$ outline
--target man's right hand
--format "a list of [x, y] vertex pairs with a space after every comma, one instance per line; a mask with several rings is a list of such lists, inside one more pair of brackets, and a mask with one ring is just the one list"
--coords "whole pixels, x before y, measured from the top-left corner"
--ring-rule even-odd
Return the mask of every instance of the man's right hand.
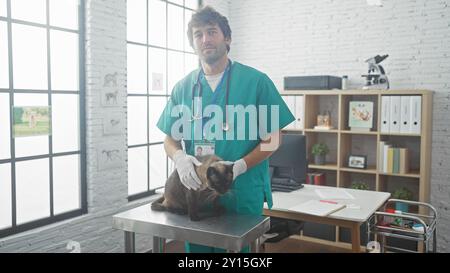
[[203, 164], [198, 161], [194, 156], [188, 155], [182, 150], [178, 150], [173, 156], [173, 161], [174, 159], [176, 169], [180, 178], [182, 184], [188, 189], [198, 190], [202, 184], [196, 173], [194, 165], [199, 166]]

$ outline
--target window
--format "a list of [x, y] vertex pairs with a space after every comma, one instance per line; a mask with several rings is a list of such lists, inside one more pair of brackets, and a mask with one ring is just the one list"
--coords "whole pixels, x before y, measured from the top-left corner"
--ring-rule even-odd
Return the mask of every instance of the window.
[[79, 18], [83, 18], [84, 1], [74, 0], [0, 0], [0, 237], [16, 233], [80, 215], [87, 211], [85, 169], [83, 165], [85, 161], [84, 130], [80, 130], [84, 125], [84, 88], [81, 82], [84, 69], [82, 38], [83, 34]]
[[172, 170], [171, 162], [167, 158], [163, 146], [164, 135], [156, 126], [157, 121], [165, 106], [175, 84], [187, 74], [198, 67], [198, 60], [187, 39], [187, 25], [194, 11], [198, 6], [198, 0], [179, 0], [175, 1], [151, 0], [128, 0], [127, 5], [127, 73], [128, 107], [128, 193], [131, 200], [152, 194], [154, 190], [163, 187], [168, 175]]

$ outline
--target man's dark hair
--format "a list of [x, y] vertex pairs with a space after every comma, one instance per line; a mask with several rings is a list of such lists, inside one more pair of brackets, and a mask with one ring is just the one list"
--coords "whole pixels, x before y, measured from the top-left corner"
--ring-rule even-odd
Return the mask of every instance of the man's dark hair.
[[[218, 25], [224, 35], [225, 39], [231, 39], [231, 29], [228, 22], [227, 18], [221, 14], [211, 7], [205, 6], [194, 13], [188, 25], [188, 29], [187, 33], [190, 45], [193, 47], [193, 27], [199, 27], [207, 25]], [[227, 51], [230, 52], [230, 47], [231, 46], [227, 45]]]

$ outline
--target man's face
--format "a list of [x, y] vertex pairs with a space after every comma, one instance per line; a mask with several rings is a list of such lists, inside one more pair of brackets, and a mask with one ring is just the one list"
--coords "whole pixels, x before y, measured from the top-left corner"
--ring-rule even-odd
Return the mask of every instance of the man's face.
[[225, 38], [219, 26], [217, 25], [208, 25], [200, 27], [193, 27], [193, 42], [194, 48], [197, 54], [201, 60], [209, 64], [213, 64], [227, 53], [227, 44], [229, 45], [231, 41]]

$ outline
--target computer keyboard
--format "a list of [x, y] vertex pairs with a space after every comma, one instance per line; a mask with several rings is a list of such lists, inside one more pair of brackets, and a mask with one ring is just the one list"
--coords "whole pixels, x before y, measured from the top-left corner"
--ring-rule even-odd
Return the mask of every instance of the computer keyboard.
[[277, 178], [273, 177], [271, 182], [272, 186], [272, 191], [290, 192], [291, 191], [297, 190], [303, 187], [303, 184], [296, 181], [292, 179], [288, 178]]

